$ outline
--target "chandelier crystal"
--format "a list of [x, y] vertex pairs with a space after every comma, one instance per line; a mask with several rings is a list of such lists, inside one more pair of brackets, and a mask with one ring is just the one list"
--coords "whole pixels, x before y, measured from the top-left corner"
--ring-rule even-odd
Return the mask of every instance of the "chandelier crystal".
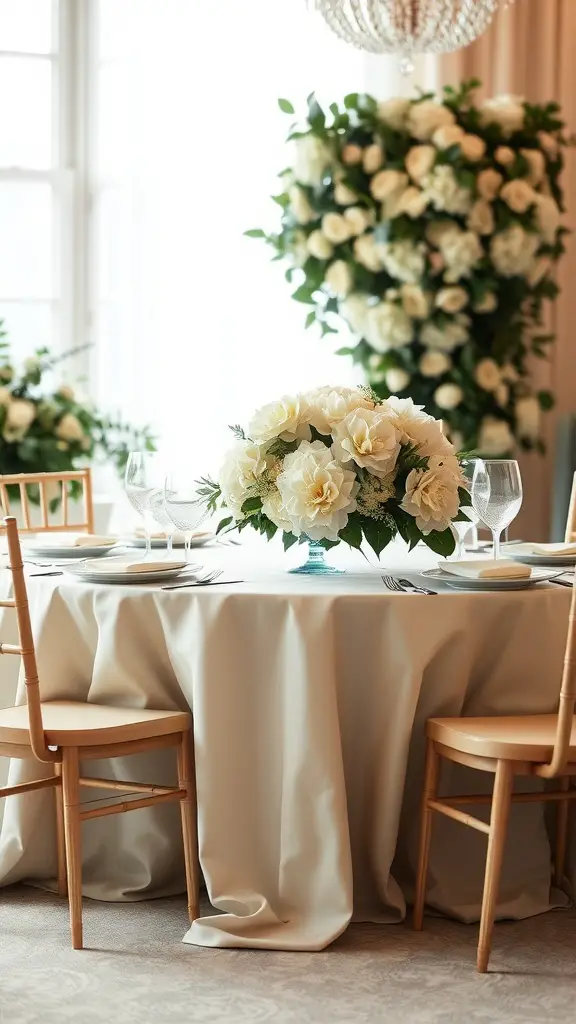
[[497, 9], [509, 6], [514, 0], [311, 0], [313, 8], [317, 10], [334, 33], [346, 42], [358, 48], [375, 54], [394, 53], [400, 57], [407, 70], [411, 70], [411, 59], [418, 54], [453, 51], [466, 46], [480, 36], [488, 27]]

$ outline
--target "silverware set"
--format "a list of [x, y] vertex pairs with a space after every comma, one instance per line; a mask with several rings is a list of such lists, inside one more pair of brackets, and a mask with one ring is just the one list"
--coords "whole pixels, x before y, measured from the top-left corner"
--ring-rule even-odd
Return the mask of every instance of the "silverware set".
[[408, 579], [401, 579], [386, 575], [383, 575], [381, 578], [388, 590], [399, 593], [408, 593], [417, 594], [425, 596], [437, 596], [437, 592], [429, 589], [412, 584]]

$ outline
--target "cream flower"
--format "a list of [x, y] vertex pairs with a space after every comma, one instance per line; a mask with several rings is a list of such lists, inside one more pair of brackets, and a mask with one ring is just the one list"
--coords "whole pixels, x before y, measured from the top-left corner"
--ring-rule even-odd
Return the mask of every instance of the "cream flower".
[[521, 148], [520, 153], [526, 160], [529, 165], [528, 182], [533, 186], [538, 185], [544, 177], [546, 170], [546, 161], [543, 153], [538, 149], [531, 149]]
[[23, 436], [31, 425], [36, 415], [36, 410], [34, 404], [28, 400], [20, 399], [14, 399], [6, 406], [6, 414], [4, 428], [4, 436], [10, 435], [19, 436]]
[[377, 272], [383, 269], [383, 262], [378, 245], [372, 232], [368, 232], [354, 240], [354, 256], [357, 262], [372, 272]]
[[428, 224], [425, 231], [426, 237], [430, 244], [439, 247], [443, 244], [444, 239], [455, 232], [459, 232], [460, 228], [456, 222], [450, 219], [444, 218], [444, 219], [433, 221]]
[[300, 224], [307, 224], [316, 219], [316, 215], [310, 204], [304, 191], [295, 184], [289, 191], [290, 207], [296, 221]]
[[479, 387], [484, 390], [491, 392], [495, 391], [501, 382], [501, 370], [497, 363], [492, 358], [484, 358], [477, 363], [474, 372], [474, 378]]
[[275, 488], [262, 502], [262, 510], [269, 520], [275, 524], [282, 531], [288, 533], [292, 532], [293, 525], [291, 520], [288, 519], [284, 508], [282, 496], [278, 490]]
[[451, 383], [446, 383], [439, 386], [434, 393], [434, 399], [438, 408], [448, 411], [457, 408], [462, 402], [464, 395], [463, 391], [458, 385]]
[[313, 135], [307, 135], [295, 141], [296, 153], [294, 164], [294, 174], [297, 181], [304, 185], [315, 186], [321, 184], [326, 170], [331, 162], [331, 154], [324, 142]]
[[481, 235], [489, 235], [494, 232], [495, 224], [494, 216], [491, 204], [484, 200], [480, 199], [475, 202], [471, 209], [470, 214], [467, 220], [467, 227]]
[[512, 383], [516, 383], [519, 379], [519, 374], [514, 365], [510, 363], [506, 363], [501, 369], [501, 376], [503, 380]]
[[527, 211], [531, 205], [534, 205], [537, 200], [537, 195], [529, 184], [525, 181], [521, 179], [515, 179], [506, 183], [500, 190], [500, 196], [514, 212], [523, 213]]
[[480, 108], [481, 118], [484, 124], [497, 124], [505, 136], [509, 136], [523, 128], [525, 121], [525, 112], [523, 96], [501, 95], [484, 101]]
[[383, 265], [390, 275], [400, 281], [407, 283], [416, 283], [420, 281], [423, 275], [425, 267], [425, 248], [423, 244], [415, 244], [409, 240], [396, 241], [378, 246], [378, 250], [381, 256]]
[[386, 371], [384, 379], [387, 387], [392, 393], [402, 392], [409, 385], [411, 378], [409, 374], [402, 368], [391, 368]]
[[357, 465], [368, 470], [378, 476], [384, 476], [391, 472], [395, 466], [400, 447], [398, 437], [398, 432], [389, 411], [382, 405], [373, 410], [358, 409], [350, 413], [334, 427], [333, 434], [334, 442], [332, 446], [334, 457], [345, 463], [352, 461]]
[[347, 263], [343, 260], [337, 260], [330, 264], [325, 272], [324, 282], [332, 293], [339, 297], [344, 297], [348, 295], [352, 289], [353, 285], [353, 278], [352, 273]]
[[340, 244], [348, 240], [352, 234], [350, 225], [343, 215], [333, 212], [324, 214], [322, 221], [322, 232], [329, 242], [335, 245]]
[[366, 296], [362, 294], [354, 293], [346, 297], [345, 301], [339, 304], [339, 312], [348, 323], [353, 331], [358, 334], [364, 335], [366, 329], [367, 315], [370, 307]]
[[363, 166], [365, 173], [371, 175], [377, 172], [383, 166], [385, 159], [385, 155], [381, 146], [377, 143], [373, 143], [364, 149], [363, 158]]
[[488, 168], [480, 172], [477, 179], [477, 187], [480, 197], [488, 201], [495, 199], [504, 180], [503, 176], [498, 172], [492, 168]]
[[357, 193], [341, 181], [337, 181], [334, 186], [334, 199], [337, 204], [343, 206], [347, 206], [355, 204], [358, 199]]
[[459, 313], [468, 303], [469, 295], [463, 287], [453, 286], [441, 289], [436, 295], [435, 303], [436, 307], [448, 313]]
[[238, 441], [236, 445], [227, 453], [218, 476], [223, 498], [227, 507], [236, 519], [243, 518], [242, 505], [249, 495], [250, 490], [267, 467], [264, 451], [259, 445], [247, 442]]
[[514, 150], [506, 146], [499, 146], [495, 152], [495, 160], [503, 166], [507, 167], [514, 163], [516, 156]]
[[536, 195], [536, 215], [537, 225], [539, 230], [548, 244], [553, 244], [556, 238], [556, 234], [561, 222], [561, 214], [558, 205], [552, 197], [541, 195]]
[[406, 491], [401, 507], [415, 519], [416, 525], [426, 535], [434, 530], [442, 531], [448, 528], [450, 521], [457, 516], [460, 504], [458, 490], [460, 479], [450, 460], [432, 458], [426, 470], [417, 469], [410, 472], [406, 481]]
[[407, 315], [413, 319], [426, 319], [429, 314], [430, 308], [430, 300], [419, 284], [403, 284], [400, 290], [400, 294], [404, 311]]
[[480, 429], [478, 443], [478, 449], [482, 455], [490, 457], [496, 457], [504, 455], [510, 452], [514, 447], [514, 438], [507, 421], [488, 416], [483, 418]]
[[341, 154], [343, 163], [350, 166], [353, 166], [361, 163], [363, 158], [363, 149], [358, 145], [352, 143], [344, 146]]
[[543, 131], [538, 131], [537, 137], [540, 144], [549, 158], [553, 160], [557, 158], [559, 146], [556, 138], [550, 133]]
[[442, 375], [450, 369], [452, 365], [452, 361], [448, 355], [444, 352], [431, 349], [423, 354], [419, 362], [419, 370], [422, 375], [429, 378], [435, 378]]
[[431, 139], [438, 128], [454, 124], [456, 119], [452, 111], [448, 108], [431, 100], [422, 100], [411, 105], [408, 114], [408, 126], [412, 135], [419, 140], [424, 141]]
[[484, 251], [478, 235], [471, 231], [464, 232], [456, 230], [445, 235], [439, 245], [447, 268], [444, 273], [444, 282], [449, 283], [455, 283], [466, 277], [470, 277], [477, 264], [484, 256]]
[[302, 267], [310, 255], [307, 244], [307, 236], [300, 228], [293, 233], [293, 237], [289, 249], [292, 261], [296, 267]]
[[403, 399], [393, 396], [387, 399], [384, 405], [394, 416], [394, 421], [399, 434], [399, 440], [402, 445], [416, 446], [420, 455], [430, 457], [453, 454], [452, 446], [442, 431], [441, 423], [433, 417], [426, 413], [421, 406], [415, 405], [412, 399], [408, 398]]
[[504, 408], [508, 405], [510, 394], [510, 389], [508, 384], [502, 381], [494, 391], [494, 396], [499, 407]]
[[445, 150], [454, 145], [459, 144], [465, 133], [463, 129], [458, 124], [454, 124], [439, 128], [435, 132], [432, 138], [434, 145], [439, 149]]
[[73, 401], [75, 397], [75, 393], [72, 387], [68, 385], [61, 385], [58, 389], [56, 393], [59, 397], [66, 401]]
[[292, 533], [297, 536], [305, 535], [313, 540], [329, 539], [336, 541], [339, 533], [347, 524], [349, 514], [356, 509], [355, 497], [359, 488], [354, 472], [346, 469], [335, 460], [330, 450], [321, 441], [309, 442], [303, 441], [295, 452], [285, 455], [283, 470], [275, 481], [282, 500], [281, 516], [290, 522]]
[[0, 389], [0, 407], [6, 406], [10, 403], [11, 399], [11, 393], [9, 389], [2, 386]]
[[408, 183], [408, 175], [396, 170], [389, 169], [379, 171], [372, 179], [370, 183], [370, 191], [373, 197], [378, 201], [384, 201], [394, 193], [400, 189], [404, 190]]
[[490, 244], [490, 255], [496, 271], [504, 277], [522, 276], [528, 273], [532, 265], [534, 256], [540, 244], [540, 238], [536, 235], [528, 233], [519, 224], [514, 224], [493, 237]]
[[343, 216], [349, 228], [350, 234], [354, 236], [358, 236], [364, 233], [368, 227], [372, 225], [374, 217], [373, 211], [368, 210], [357, 206], [352, 206], [344, 211]]
[[429, 197], [427, 193], [411, 185], [400, 195], [394, 212], [394, 216], [405, 214], [414, 219], [420, 218], [429, 203]]
[[377, 110], [377, 115], [379, 119], [387, 124], [392, 128], [396, 130], [400, 130], [404, 128], [406, 123], [406, 118], [411, 105], [410, 100], [403, 97], [398, 97], [379, 102]]
[[498, 306], [498, 302], [496, 294], [488, 291], [480, 301], [474, 304], [473, 311], [479, 314], [487, 314], [495, 311]]
[[286, 396], [279, 400], [268, 404], [258, 409], [250, 422], [248, 430], [249, 434], [256, 442], [262, 443], [273, 440], [276, 436], [289, 441], [297, 438], [310, 438], [310, 429], [308, 423], [308, 407], [304, 395]]
[[470, 162], [477, 162], [482, 159], [486, 151], [486, 143], [478, 136], [474, 134], [465, 134], [459, 143], [463, 157]]
[[440, 327], [431, 322], [426, 323], [421, 330], [419, 339], [422, 345], [426, 347], [446, 352], [451, 352], [459, 346], [466, 343], [469, 338], [469, 333], [465, 326], [455, 321]]
[[411, 178], [418, 183], [421, 182], [424, 177], [429, 174], [436, 160], [436, 151], [433, 146], [427, 145], [419, 145], [411, 148], [406, 156], [405, 161], [406, 170]]
[[375, 405], [358, 388], [336, 387], [325, 386], [317, 389], [307, 394], [306, 398], [309, 408], [309, 421], [321, 434], [329, 435], [337, 423], [341, 422], [349, 413], [357, 409], [374, 409]]
[[323, 260], [331, 259], [333, 255], [333, 246], [320, 229], [317, 229], [310, 234], [307, 239], [306, 246], [309, 254], [318, 259]]
[[536, 287], [545, 276], [549, 273], [552, 268], [552, 262], [551, 258], [546, 256], [535, 259], [527, 275], [528, 284], [532, 287]]
[[437, 165], [432, 172], [424, 178], [423, 183], [431, 204], [435, 209], [455, 214], [466, 214], [470, 211], [472, 204], [472, 195], [470, 190], [460, 185], [451, 166], [446, 165]]
[[538, 439], [540, 434], [541, 411], [538, 400], [533, 395], [518, 399], [516, 403], [514, 411], [518, 436], [523, 439], [534, 441]]
[[413, 340], [414, 334], [412, 322], [401, 307], [392, 302], [384, 301], [369, 308], [366, 317], [365, 338], [379, 353], [405, 346]]
[[66, 413], [59, 422], [55, 429], [55, 435], [65, 441], [73, 442], [82, 440], [85, 435], [82, 425], [76, 416], [71, 413]]

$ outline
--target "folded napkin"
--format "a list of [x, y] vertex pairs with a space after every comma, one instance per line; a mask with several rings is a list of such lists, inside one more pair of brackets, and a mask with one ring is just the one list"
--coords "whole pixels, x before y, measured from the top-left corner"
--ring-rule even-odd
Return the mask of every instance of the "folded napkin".
[[108, 536], [85, 534], [76, 536], [72, 541], [72, 546], [77, 547], [101, 547], [115, 545], [117, 541], [117, 537]]
[[555, 557], [576, 555], [576, 543], [557, 543], [531, 544], [522, 545], [522, 549], [525, 553], [529, 553], [538, 555]]
[[106, 574], [115, 573], [142, 573], [181, 569], [185, 568], [188, 563], [180, 561], [128, 561], [121, 557], [105, 559], [100, 558], [83, 565], [83, 570], [89, 569], [90, 573], [99, 572]]
[[500, 559], [487, 561], [481, 559], [472, 561], [439, 562], [439, 567], [446, 573], [460, 576], [471, 579], [522, 578], [531, 577], [531, 567], [511, 560]]

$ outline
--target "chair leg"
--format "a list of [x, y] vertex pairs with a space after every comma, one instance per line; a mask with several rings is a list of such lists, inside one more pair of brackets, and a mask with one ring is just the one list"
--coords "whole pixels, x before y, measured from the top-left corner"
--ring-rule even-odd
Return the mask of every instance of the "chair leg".
[[513, 783], [513, 771], [511, 762], [499, 761], [496, 770], [492, 803], [487, 855], [477, 958], [477, 970], [483, 974], [487, 971], [490, 953], [495, 910], [498, 893], [511, 799]]
[[64, 750], [62, 767], [63, 802], [66, 849], [66, 858], [72, 943], [73, 949], [83, 949], [82, 908], [81, 843], [80, 796], [78, 750], [74, 748]]
[[440, 762], [440, 758], [433, 741], [427, 738], [425, 774], [421, 808], [419, 851], [415, 898], [413, 913], [413, 926], [415, 930], [422, 930], [426, 890], [426, 882], [431, 839], [433, 811], [428, 807], [428, 801], [435, 798], [437, 789]]
[[[64, 821], [63, 794], [62, 783], [55, 788], [56, 814], [56, 830], [57, 852], [57, 874], [58, 894], [63, 897], [66, 897], [68, 893], [66, 864], [66, 845]], [[62, 777], [62, 765], [56, 762], [55, 767], [55, 775]]]
[[177, 750], [178, 764], [178, 776], [179, 788], [186, 790], [186, 797], [180, 801], [185, 862], [189, 920], [193, 922], [200, 916], [199, 905], [199, 871], [197, 825], [197, 807], [194, 756], [192, 733], [189, 729], [182, 734], [181, 743]]
[[[564, 875], [566, 852], [568, 824], [569, 800], [559, 800], [557, 807], [556, 842], [554, 873], [554, 884], [561, 887], [563, 881]], [[569, 776], [565, 776], [560, 779], [560, 789], [564, 792], [568, 792], [570, 780]]]

